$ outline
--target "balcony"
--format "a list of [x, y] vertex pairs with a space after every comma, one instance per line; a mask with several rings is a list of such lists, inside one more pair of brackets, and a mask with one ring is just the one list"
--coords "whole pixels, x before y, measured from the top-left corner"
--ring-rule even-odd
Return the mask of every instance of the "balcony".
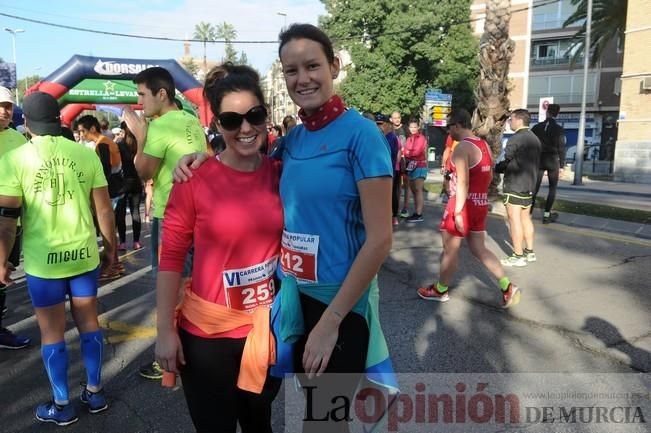
[[[550, 66], [565, 65], [569, 65], [571, 60], [569, 57], [559, 57], [561, 58], [554, 57], [549, 58], [531, 58], [531, 63], [530, 61], [531, 66]], [[576, 66], [583, 64], [584, 58], [583, 56], [580, 56], [575, 63]]]

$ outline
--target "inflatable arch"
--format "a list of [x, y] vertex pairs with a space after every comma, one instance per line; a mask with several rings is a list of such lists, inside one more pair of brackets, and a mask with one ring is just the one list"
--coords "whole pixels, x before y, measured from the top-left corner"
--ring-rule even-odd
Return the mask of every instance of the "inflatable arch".
[[181, 100], [186, 110], [193, 111], [187, 101], [197, 106], [201, 123], [207, 127], [212, 117], [209, 106], [203, 97], [202, 86], [197, 80], [174, 60], [150, 60], [95, 57], [74, 55], [67, 62], [41, 81], [29, 88], [26, 94], [36, 91], [46, 92], [58, 99], [62, 109], [62, 122], [68, 126], [83, 109], [95, 109], [99, 105], [129, 105], [135, 108], [142, 108], [137, 105], [137, 97], [132, 80], [139, 72], [150, 67], [159, 66], [168, 70], [174, 79], [176, 88], [182, 96]]

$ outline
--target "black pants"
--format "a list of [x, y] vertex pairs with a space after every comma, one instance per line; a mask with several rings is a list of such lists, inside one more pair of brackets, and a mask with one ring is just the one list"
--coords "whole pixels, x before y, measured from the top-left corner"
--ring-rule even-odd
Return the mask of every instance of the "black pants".
[[548, 195], [545, 203], [544, 210], [546, 212], [550, 212], [555, 200], [557, 187], [559, 179], [560, 164], [559, 163], [559, 155], [544, 153], [540, 157], [540, 163], [537, 180], [535, 191], [533, 197], [533, 203], [531, 207], [531, 211], [532, 213], [535, 206], [535, 202], [545, 171], [548, 173], [549, 189]]
[[126, 242], [126, 210], [128, 204], [132, 219], [133, 241], [139, 243], [141, 230], [141, 221], [139, 208], [141, 203], [141, 192], [136, 193], [127, 193], [118, 201], [115, 212], [116, 223], [117, 225], [120, 243]]
[[[296, 343], [294, 355], [294, 366], [308, 403], [304, 416], [303, 433], [349, 433], [348, 423], [344, 421], [336, 421], [332, 419], [322, 420], [325, 414], [333, 409], [333, 406], [341, 407], [341, 396], [345, 396], [351, 404], [354, 404], [354, 394], [365, 370], [365, 366], [369, 337], [368, 325], [365, 318], [352, 312], [347, 315], [342, 322], [339, 329], [339, 336], [324, 375], [308, 379], [303, 373], [302, 359], [308, 334], [317, 323], [328, 306], [308, 296], [301, 294], [300, 298], [305, 322], [306, 335]], [[345, 376], [331, 376], [327, 373], [334, 374], [345, 373]], [[338, 402], [333, 405], [333, 399]], [[353, 407], [350, 414], [354, 413]]]
[[268, 376], [261, 395], [238, 389], [236, 385], [245, 342], [245, 338], [237, 339], [225, 338], [209, 339], [197, 337], [181, 329], [179, 331], [184, 352], [186, 364], [181, 370], [181, 375], [185, 397], [193, 423], [198, 433], [229, 432], [235, 433], [238, 421], [243, 433], [271, 433], [271, 404], [280, 389], [281, 380]]
[[401, 175], [399, 171], [394, 171], [393, 179], [392, 194], [392, 216], [396, 217], [398, 216], [401, 181]]
[[[17, 227], [16, 231], [16, 235], [14, 244], [9, 256], [8, 260], [14, 267], [18, 267], [20, 263], [20, 257], [22, 241], [22, 227]], [[5, 307], [6, 303], [6, 286], [0, 283], [0, 328], [2, 327], [3, 311]]]

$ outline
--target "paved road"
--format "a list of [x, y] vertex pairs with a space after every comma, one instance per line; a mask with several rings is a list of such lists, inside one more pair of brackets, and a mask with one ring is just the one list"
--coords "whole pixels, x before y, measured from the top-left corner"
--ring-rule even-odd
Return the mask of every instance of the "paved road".
[[[438, 270], [438, 257], [441, 251], [440, 237], [436, 229], [441, 212], [439, 205], [427, 204], [425, 222], [411, 226], [403, 223], [396, 229], [393, 250], [380, 272], [381, 316], [396, 370], [407, 373], [456, 372], [649, 372], [651, 367], [651, 299], [648, 294], [648, 270], [651, 266], [651, 242], [643, 240], [555, 224], [536, 226], [538, 262], [527, 267], [507, 271], [524, 290], [523, 302], [512, 311], [498, 309], [499, 293], [494, 283], [463, 248], [461, 268], [451, 290], [451, 301], [444, 305], [419, 300], [415, 292], [416, 286], [432, 283]], [[153, 281], [147, 272], [149, 251], [145, 249], [124, 257], [129, 275], [101, 287], [99, 297], [101, 317], [107, 340], [104, 375], [111, 408], [106, 412], [94, 416], [81, 411], [80, 422], [66, 428], [66, 432], [159, 432], [164, 433], [192, 431], [181, 388], [163, 389], [157, 383], [141, 379], [136, 374], [138, 367], [151, 358], [155, 330]], [[24, 285], [11, 288], [8, 300], [10, 311], [7, 321], [12, 330], [32, 336], [37, 344], [23, 351], [0, 351], [0, 415], [3, 432], [39, 432], [60, 431], [53, 426], [40, 424], [32, 418], [35, 406], [49, 398], [49, 391], [38, 348], [38, 330]], [[71, 396], [78, 397], [77, 385], [84, 377], [76, 332], [69, 323], [66, 338], [69, 344], [71, 366], [69, 372]], [[504, 254], [508, 251], [507, 233], [502, 219], [490, 217], [487, 243], [493, 251]], [[273, 423], [276, 431], [283, 430], [283, 394], [275, 402]]]

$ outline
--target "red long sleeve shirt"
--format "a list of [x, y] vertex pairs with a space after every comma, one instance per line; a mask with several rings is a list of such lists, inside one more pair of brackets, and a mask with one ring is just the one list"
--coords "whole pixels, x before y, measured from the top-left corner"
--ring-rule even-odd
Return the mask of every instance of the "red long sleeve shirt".
[[[271, 305], [275, 291], [273, 280], [279, 252], [283, 226], [283, 215], [279, 192], [280, 163], [264, 157], [261, 164], [255, 172], [243, 172], [230, 168], [214, 158], [208, 161], [195, 171], [190, 181], [174, 185], [166, 208], [162, 237], [159, 271], [182, 272], [186, 255], [194, 242], [194, 261], [192, 273], [192, 291], [205, 300], [243, 311], [251, 311], [258, 305]], [[194, 335], [209, 338], [227, 337], [232, 338], [244, 338], [250, 330], [250, 325], [225, 333], [208, 335], [182, 317], [179, 326]]]
[[417, 133], [417, 134], [409, 136], [406, 141], [403, 151], [403, 156], [410, 160], [414, 160], [418, 161], [417, 168], [427, 168], [427, 159], [426, 155], [427, 141], [426, 137], [422, 133]]

